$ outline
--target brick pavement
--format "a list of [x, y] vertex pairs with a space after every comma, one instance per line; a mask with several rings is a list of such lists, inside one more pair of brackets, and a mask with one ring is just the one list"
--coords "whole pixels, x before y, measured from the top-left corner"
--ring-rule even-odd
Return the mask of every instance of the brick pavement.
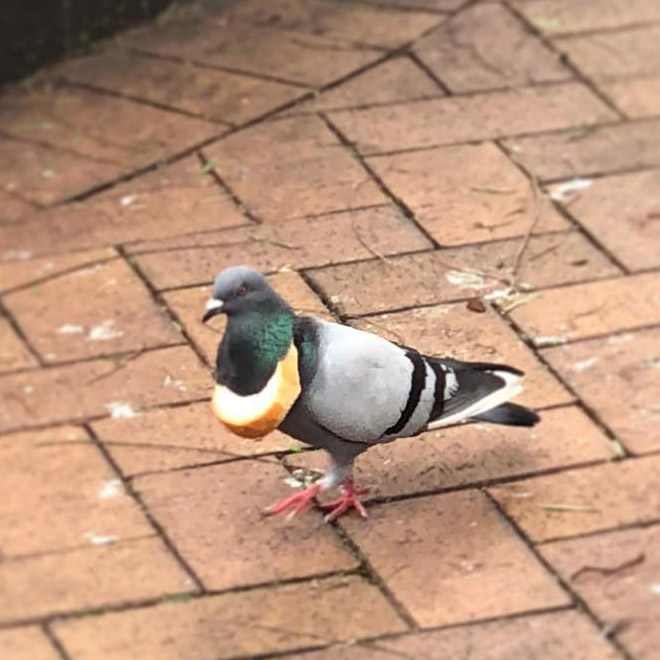
[[[660, 406], [660, 76], [660, 6], [656, 0], [246, 0], [179, 9], [0, 94], [0, 459], [4, 476], [0, 512], [0, 656], [5, 660], [213, 660], [273, 656], [333, 660], [416, 658], [654, 660], [660, 647]], [[372, 485], [367, 523], [352, 516], [325, 527], [318, 511], [291, 522], [260, 519], [259, 510], [322, 467], [323, 456], [276, 432], [261, 441], [234, 438], [209, 413], [210, 369], [223, 320], [202, 327], [197, 318], [215, 272], [239, 261], [261, 268], [297, 309], [355, 325], [434, 353], [512, 362], [529, 374], [521, 401], [542, 411], [543, 423], [531, 430], [472, 425], [376, 448], [357, 461], [358, 478]]]

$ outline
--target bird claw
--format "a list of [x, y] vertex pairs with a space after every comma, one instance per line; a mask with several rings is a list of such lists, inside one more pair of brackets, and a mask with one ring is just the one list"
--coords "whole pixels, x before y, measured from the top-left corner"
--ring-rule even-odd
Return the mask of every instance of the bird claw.
[[370, 488], [356, 489], [351, 479], [349, 479], [342, 486], [343, 493], [341, 498], [331, 503], [319, 506], [324, 511], [330, 511], [324, 518], [325, 522], [330, 522], [336, 519], [352, 508], [363, 518], [368, 518], [367, 511], [358, 496], [369, 494]]
[[321, 491], [321, 486], [316, 484], [265, 509], [264, 515], [276, 515], [290, 509], [290, 511], [287, 516], [287, 520], [289, 520], [305, 511], [310, 505], [312, 501]]

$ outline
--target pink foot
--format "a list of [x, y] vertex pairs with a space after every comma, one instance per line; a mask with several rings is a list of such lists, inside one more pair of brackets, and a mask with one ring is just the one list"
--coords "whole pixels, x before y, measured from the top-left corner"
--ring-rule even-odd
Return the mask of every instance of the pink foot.
[[325, 517], [325, 521], [329, 522], [334, 520], [352, 508], [356, 510], [361, 517], [366, 518], [368, 517], [367, 511], [358, 496], [369, 494], [369, 488], [360, 489], [356, 489], [352, 480], [351, 478], [345, 480], [342, 486], [342, 497], [334, 502], [326, 505], [321, 505], [321, 509], [329, 512]]
[[291, 518], [300, 514], [308, 508], [312, 501], [321, 491], [321, 486], [316, 484], [267, 508], [264, 513], [268, 515], [276, 515], [290, 509], [290, 512], [286, 518]]

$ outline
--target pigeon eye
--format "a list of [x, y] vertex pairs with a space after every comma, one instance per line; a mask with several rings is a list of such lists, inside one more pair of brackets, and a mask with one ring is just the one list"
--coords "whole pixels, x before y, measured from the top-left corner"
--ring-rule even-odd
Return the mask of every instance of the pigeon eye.
[[241, 285], [236, 289], [235, 294], [237, 297], [241, 297], [245, 295], [247, 293], [248, 289], [246, 285]]

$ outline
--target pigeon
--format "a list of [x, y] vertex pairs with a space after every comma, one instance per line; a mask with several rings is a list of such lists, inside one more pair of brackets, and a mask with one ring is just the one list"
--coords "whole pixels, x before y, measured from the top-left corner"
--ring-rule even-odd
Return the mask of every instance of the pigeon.
[[326, 506], [328, 522], [353, 509], [362, 517], [368, 516], [360, 497], [370, 491], [356, 488], [351, 471], [356, 457], [373, 445], [472, 420], [514, 426], [532, 426], [540, 420], [536, 412], [507, 401], [522, 391], [522, 371], [506, 365], [481, 362], [467, 362], [444, 357], [432, 357], [360, 329], [298, 314], [276, 293], [261, 274], [246, 266], [234, 266], [222, 271], [216, 278], [202, 318], [203, 323], [223, 312], [228, 320], [217, 353], [214, 391], [211, 404], [213, 412], [230, 431], [242, 437], [259, 438], [276, 429], [302, 442], [325, 450], [330, 455], [330, 467], [315, 484], [268, 508], [265, 513], [295, 516], [307, 509], [320, 493], [338, 486], [342, 497]]

